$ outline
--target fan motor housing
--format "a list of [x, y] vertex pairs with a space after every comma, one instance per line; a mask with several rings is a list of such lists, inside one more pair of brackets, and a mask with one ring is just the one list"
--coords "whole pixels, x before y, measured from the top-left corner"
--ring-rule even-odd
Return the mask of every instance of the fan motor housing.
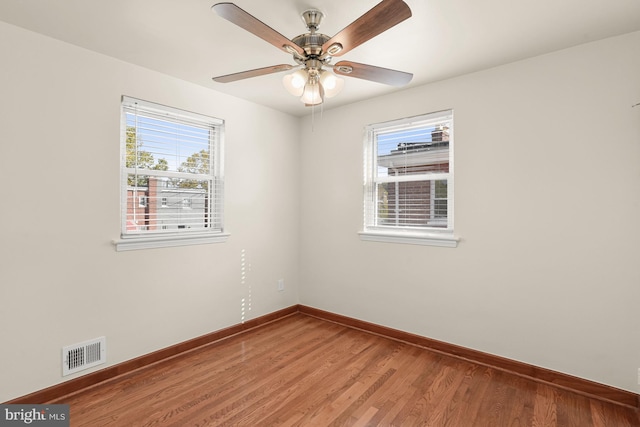
[[322, 48], [323, 44], [331, 38], [325, 34], [315, 33], [307, 33], [298, 36], [291, 40], [294, 42], [294, 43], [302, 48], [308, 56], [319, 56], [323, 53]]

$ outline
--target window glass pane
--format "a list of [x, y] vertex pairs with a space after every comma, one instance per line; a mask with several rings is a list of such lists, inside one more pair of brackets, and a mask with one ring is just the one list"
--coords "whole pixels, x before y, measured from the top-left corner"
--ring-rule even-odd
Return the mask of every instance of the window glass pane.
[[449, 128], [447, 122], [427, 126], [426, 125], [407, 129], [397, 129], [376, 133], [377, 165], [378, 176], [398, 175], [408, 175], [428, 173], [440, 173], [449, 171]]
[[[447, 204], [446, 181], [442, 180], [436, 181], [422, 180], [424, 181], [394, 182], [388, 182], [377, 185], [377, 225], [382, 226], [409, 227], [430, 227], [447, 228]], [[444, 187], [444, 194], [437, 194], [442, 193]]]
[[[157, 232], [166, 231], [174, 231], [180, 229], [208, 229], [213, 227], [217, 228], [217, 219], [213, 214], [209, 181], [163, 179], [145, 175], [140, 177], [150, 184], [144, 187], [130, 187], [127, 191], [127, 204], [126, 223], [127, 231], [134, 233], [153, 231]], [[135, 202], [143, 199], [147, 202], [143, 205]]]
[[127, 167], [131, 168], [208, 174], [210, 165], [210, 142], [212, 137], [210, 128], [177, 122], [173, 122], [156, 118], [149, 114], [144, 115], [134, 112], [126, 112], [126, 131]]
[[[448, 202], [447, 198], [448, 193], [447, 182], [446, 180], [438, 180], [434, 182], [434, 188], [433, 213], [432, 217], [436, 220], [447, 219], [448, 213]], [[432, 226], [437, 226], [434, 222]]]

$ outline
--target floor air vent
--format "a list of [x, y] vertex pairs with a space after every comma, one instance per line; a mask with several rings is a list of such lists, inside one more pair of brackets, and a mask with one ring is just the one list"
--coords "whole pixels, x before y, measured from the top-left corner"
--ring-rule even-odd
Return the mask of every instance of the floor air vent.
[[62, 348], [63, 372], [63, 376], [69, 375], [73, 373], [87, 369], [105, 363], [106, 359], [106, 337], [102, 337], [69, 346]]

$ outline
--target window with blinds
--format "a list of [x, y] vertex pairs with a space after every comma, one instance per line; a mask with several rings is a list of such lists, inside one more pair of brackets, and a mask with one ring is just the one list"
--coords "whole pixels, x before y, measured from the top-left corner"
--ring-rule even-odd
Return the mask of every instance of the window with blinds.
[[365, 153], [365, 183], [364, 226], [365, 231], [414, 233], [416, 235], [423, 233], [453, 233], [452, 201], [453, 197], [453, 163], [452, 159], [453, 129], [453, 115], [451, 110], [430, 114], [368, 126], [366, 130]]
[[121, 234], [123, 239], [153, 237], [178, 238], [221, 234], [223, 230], [223, 201], [222, 140], [224, 124], [222, 120], [123, 96], [122, 105], [121, 158]]

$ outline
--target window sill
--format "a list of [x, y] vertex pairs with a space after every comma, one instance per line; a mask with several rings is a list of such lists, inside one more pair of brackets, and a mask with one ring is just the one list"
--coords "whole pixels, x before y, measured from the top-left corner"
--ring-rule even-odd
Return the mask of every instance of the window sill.
[[378, 230], [374, 231], [363, 231], [358, 233], [362, 241], [370, 241], [388, 243], [394, 243], [420, 245], [456, 248], [460, 239], [453, 236], [453, 234], [445, 232], [441, 233], [436, 232], [420, 233], [411, 232], [383, 231]]
[[180, 235], [123, 237], [119, 240], [113, 242], [117, 252], [124, 251], [183, 246], [206, 244], [221, 243], [226, 242], [230, 234], [216, 233], [218, 234], [206, 233], [200, 234]]

